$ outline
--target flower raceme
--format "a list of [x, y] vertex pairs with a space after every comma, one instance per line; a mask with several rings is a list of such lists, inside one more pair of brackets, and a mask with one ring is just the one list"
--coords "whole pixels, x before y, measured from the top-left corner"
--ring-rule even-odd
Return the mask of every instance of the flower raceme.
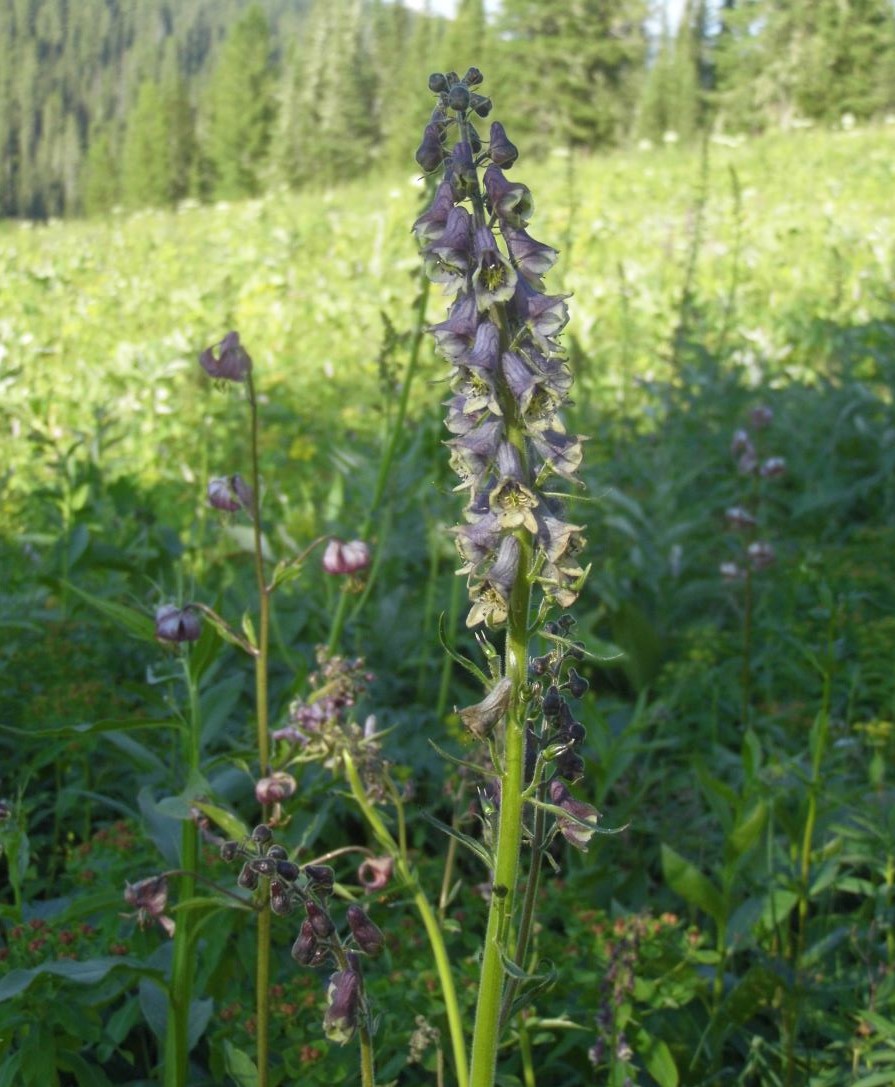
[[557, 339], [569, 318], [564, 296], [544, 293], [543, 277], [557, 261], [557, 251], [526, 232], [535, 205], [528, 187], [506, 176], [519, 154], [499, 122], [491, 124], [490, 139], [483, 143], [470, 122], [470, 115], [488, 116], [491, 100], [469, 90], [483, 79], [478, 69], [470, 69], [461, 81], [454, 73], [432, 75], [428, 86], [439, 97], [416, 157], [425, 171], [444, 170], [430, 207], [413, 224], [428, 277], [454, 296], [445, 320], [429, 328], [439, 352], [452, 368], [446, 421], [452, 465], [468, 495], [464, 524], [454, 531], [472, 601], [466, 625], [502, 626], [507, 618], [510, 594], [524, 554], [532, 556], [522, 573], [540, 586], [550, 601], [566, 609], [575, 601], [586, 574], [577, 558], [584, 544], [581, 527], [564, 522], [560, 502], [544, 486], [552, 474], [574, 482], [582, 457], [582, 437], [568, 434], [559, 413], [567, 401], [572, 377]]

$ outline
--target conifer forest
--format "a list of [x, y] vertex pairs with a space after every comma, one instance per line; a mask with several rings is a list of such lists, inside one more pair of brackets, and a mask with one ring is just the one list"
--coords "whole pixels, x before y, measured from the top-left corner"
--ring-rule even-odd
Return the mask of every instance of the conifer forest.
[[895, 1071], [895, 0], [0, 0], [0, 1087], [892, 1087]]

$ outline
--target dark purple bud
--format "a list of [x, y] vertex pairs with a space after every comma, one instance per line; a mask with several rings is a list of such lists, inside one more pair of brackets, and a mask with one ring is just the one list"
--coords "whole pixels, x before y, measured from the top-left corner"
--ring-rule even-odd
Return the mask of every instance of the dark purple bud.
[[509, 169], [518, 158], [518, 149], [507, 137], [504, 127], [500, 122], [492, 122], [490, 131], [489, 156], [496, 165], [504, 169]]
[[474, 93], [470, 95], [470, 107], [479, 117], [484, 118], [491, 112], [492, 106], [492, 102], [490, 98]]
[[220, 848], [220, 854], [222, 859], [227, 862], [234, 860], [241, 851], [239, 843], [232, 841], [225, 841]]
[[556, 684], [550, 684], [544, 697], [544, 701], [541, 709], [545, 717], [558, 717], [562, 708], [565, 703]]
[[303, 867], [302, 871], [309, 884], [309, 889], [314, 893], [324, 897], [332, 894], [334, 883], [334, 871], [330, 866], [309, 864]]
[[320, 939], [326, 939], [331, 936], [335, 929], [334, 923], [328, 914], [318, 905], [312, 901], [306, 902], [307, 917], [316, 936]]
[[279, 880], [273, 879], [270, 884], [270, 906], [273, 913], [279, 916], [287, 916], [294, 910], [293, 902], [287, 885]]
[[580, 722], [576, 720], [572, 720], [564, 729], [564, 733], [572, 743], [581, 743], [586, 737], [586, 730], [584, 725]]
[[268, 877], [275, 875], [277, 862], [266, 856], [255, 858], [247, 862], [254, 872], [259, 876]]
[[289, 882], [294, 882], [299, 876], [301, 870], [299, 866], [293, 862], [286, 859], [276, 859], [276, 871], [278, 876]]
[[570, 692], [574, 698], [580, 698], [585, 694], [589, 687], [588, 680], [578, 674], [574, 668], [570, 668], [568, 675], [568, 684]]
[[346, 916], [350, 929], [359, 949], [366, 954], [375, 957], [381, 952], [384, 946], [384, 936], [381, 930], [368, 917], [363, 909], [356, 905], [349, 905]]
[[319, 947], [319, 941], [309, 921], [305, 920], [301, 926], [299, 934], [292, 946], [291, 955], [296, 962], [304, 966], [311, 966], [317, 958]]
[[270, 827], [263, 823], [258, 825], [253, 829], [251, 837], [254, 842], [262, 845], [270, 841], [273, 835]]
[[[225, 336], [223, 340], [202, 352], [200, 356], [200, 364], [209, 376], [216, 379], [240, 382], [245, 380], [252, 368], [252, 360], [241, 344], [237, 333], [233, 331]], [[220, 349], [216, 356], [215, 347]]]
[[482, 149], [482, 141], [477, 131], [471, 123], [468, 126], [469, 141], [474, 155], [477, 155]]
[[428, 88], [433, 93], [442, 93], [448, 91], [448, 83], [443, 73], [432, 73], [428, 78]]
[[450, 167], [450, 177], [454, 199], [458, 201], [465, 199], [478, 189], [478, 176], [474, 162], [471, 145], [468, 141], [460, 140], [455, 145], [451, 154]]
[[361, 987], [361, 977], [356, 971], [350, 969], [334, 973], [330, 979], [327, 994], [328, 1007], [325, 1014], [323, 1026], [327, 1038], [338, 1044], [346, 1044], [353, 1036], [357, 1026], [360, 1007]]
[[380, 891], [387, 886], [392, 876], [394, 868], [393, 858], [389, 856], [366, 858], [358, 868], [358, 880], [368, 893]]
[[278, 844], [274, 844], [269, 847], [266, 855], [272, 859], [277, 860], [286, 860], [288, 856], [287, 850], [282, 846]]
[[545, 675], [549, 669], [550, 665], [550, 655], [531, 658], [530, 663], [530, 670], [533, 675], [538, 676]]
[[195, 609], [189, 605], [181, 609], [175, 605], [167, 604], [159, 607], [155, 614], [155, 637], [160, 641], [174, 644], [199, 640], [201, 633], [201, 624], [199, 615]]
[[447, 99], [448, 105], [451, 109], [460, 112], [467, 110], [470, 102], [470, 93], [467, 87], [461, 83], [457, 83], [450, 88]]
[[422, 140], [415, 154], [416, 161], [425, 172], [430, 173], [441, 165], [445, 157], [445, 151], [442, 140], [442, 131], [438, 125], [430, 123], [425, 128]]
[[484, 77], [482, 73], [478, 68], [471, 66], [467, 70], [461, 82], [470, 87], [479, 85], [484, 81]]
[[241, 887], [248, 890], [253, 890], [257, 888], [259, 879], [250, 862], [246, 862], [243, 866], [237, 878], [237, 884]]
[[555, 759], [556, 770], [560, 777], [572, 784], [583, 779], [585, 767], [583, 759], [569, 747], [557, 755]]
[[352, 575], [368, 567], [371, 562], [371, 554], [369, 545], [360, 540], [354, 540], [346, 543], [336, 539], [331, 539], [327, 545], [323, 556], [322, 563], [325, 572], [332, 575]]
[[512, 694], [512, 680], [505, 675], [496, 682], [484, 699], [478, 703], [458, 711], [463, 723], [476, 739], [483, 740], [488, 737], [507, 712]]

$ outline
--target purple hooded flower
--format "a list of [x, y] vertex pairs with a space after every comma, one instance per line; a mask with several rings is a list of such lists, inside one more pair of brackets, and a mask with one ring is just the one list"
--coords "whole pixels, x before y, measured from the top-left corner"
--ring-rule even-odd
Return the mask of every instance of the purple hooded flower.
[[126, 882], [124, 896], [126, 904], [136, 911], [137, 924], [142, 928], [153, 922], [158, 923], [169, 937], [174, 936], [175, 922], [164, 913], [167, 903], [167, 881], [165, 875], [161, 875], [141, 880], [133, 884]]
[[454, 201], [450, 184], [444, 181], [439, 184], [432, 203], [428, 209], [418, 217], [413, 226], [412, 230], [420, 244], [424, 245], [441, 237], [446, 225], [449, 214], [454, 206]]
[[521, 356], [511, 351], [505, 351], [501, 357], [501, 369], [507, 385], [515, 400], [520, 414], [524, 415], [528, 410], [535, 390], [543, 381], [542, 377], [532, 372]]
[[568, 321], [568, 308], [565, 303], [566, 295], [548, 296], [535, 290], [523, 277], [518, 277], [513, 302], [513, 307], [521, 323], [528, 326], [537, 341], [548, 354], [555, 346], [552, 341], [563, 329]]
[[490, 321], [486, 320], [481, 322], [477, 329], [474, 343], [470, 351], [459, 360], [464, 366], [491, 371], [495, 371], [500, 351], [500, 334], [496, 326]]
[[539, 290], [542, 286], [541, 277], [553, 267], [558, 257], [558, 251], [552, 247], [534, 239], [523, 228], [516, 228], [507, 223], [501, 222], [501, 232], [506, 242], [513, 264]]
[[434, 282], [450, 283], [458, 279], [463, 279], [469, 266], [472, 249], [472, 236], [471, 217], [464, 207], [453, 207], [448, 216], [444, 231], [438, 239], [430, 244], [425, 251], [427, 276]]
[[471, 280], [478, 308], [482, 311], [486, 310], [496, 302], [507, 301], [513, 297], [518, 277], [515, 270], [507, 259], [500, 251], [491, 232], [485, 225], [475, 230], [475, 250], [477, 261]]
[[586, 851], [588, 844], [596, 829], [596, 825], [600, 818], [600, 813], [593, 806], [574, 799], [565, 784], [555, 777], [550, 783], [548, 790], [550, 802], [564, 811], [568, 816], [556, 816], [557, 828], [570, 844], [582, 851]]
[[583, 457], [582, 439], [578, 436], [569, 435], [558, 429], [543, 429], [530, 432], [530, 440], [537, 451], [552, 471], [565, 478], [573, 480], [581, 464]]
[[525, 227], [533, 214], [534, 204], [530, 190], [524, 184], [510, 182], [497, 165], [490, 165], [484, 172], [483, 183], [492, 211], [500, 220], [518, 228]]
[[508, 139], [503, 125], [498, 122], [493, 122], [490, 129], [489, 156], [495, 165], [504, 169], [509, 169], [518, 157], [518, 148]]
[[489, 512], [474, 521], [454, 528], [458, 550], [467, 565], [459, 573], [476, 573], [480, 565], [493, 559], [502, 535], [499, 519], [494, 513]]
[[474, 294], [470, 291], [460, 294], [452, 305], [446, 320], [429, 328], [429, 332], [433, 335], [438, 351], [449, 361], [456, 360], [469, 350], [476, 336], [481, 319]]
[[[240, 343], [238, 332], [230, 331], [223, 340], [202, 352], [200, 356], [200, 364], [209, 376], [216, 379], [240, 382], [245, 380], [252, 368], [252, 360]], [[216, 356], [214, 348], [220, 348]]]
[[361, 1003], [361, 978], [359, 973], [352, 969], [335, 972], [330, 979], [327, 991], [327, 1007], [323, 1025], [326, 1036], [329, 1040], [341, 1045], [346, 1044], [353, 1036], [357, 1027]]
[[444, 135], [442, 127], [434, 123], [430, 123], [425, 128], [422, 141], [415, 155], [416, 161], [425, 172], [430, 173], [441, 165], [445, 157], [445, 150], [443, 144]]

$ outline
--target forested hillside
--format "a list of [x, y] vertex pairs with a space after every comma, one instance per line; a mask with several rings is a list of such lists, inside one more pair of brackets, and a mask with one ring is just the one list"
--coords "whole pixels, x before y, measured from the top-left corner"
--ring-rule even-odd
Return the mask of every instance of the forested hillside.
[[891, 0], [688, 0], [680, 25], [673, 30], [661, 17], [663, 4], [640, 0], [506, 0], [487, 18], [484, 0], [460, 0], [455, 20], [407, 9], [401, 0], [152, 0], [6, 0], [0, 7], [0, 56], [13, 60], [0, 66], [0, 216], [33, 218], [100, 212], [116, 205], [131, 207], [252, 195], [274, 184], [330, 183], [411, 161], [423, 105], [407, 92], [431, 68], [480, 66], [501, 89], [504, 106], [523, 121], [519, 134], [528, 153], [544, 154], [556, 146], [593, 149], [671, 133], [686, 141], [710, 127], [744, 133], [800, 122], [838, 123], [845, 112], [862, 121], [895, 111], [895, 6]]

